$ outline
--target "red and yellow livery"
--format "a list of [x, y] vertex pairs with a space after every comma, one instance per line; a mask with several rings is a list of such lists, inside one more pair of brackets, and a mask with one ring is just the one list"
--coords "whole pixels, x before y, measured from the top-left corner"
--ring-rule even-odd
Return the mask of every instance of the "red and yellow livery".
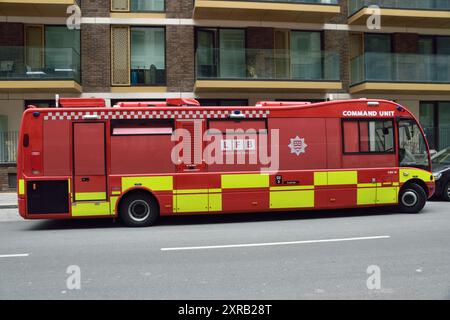
[[[144, 226], [153, 224], [159, 215], [169, 215], [325, 209], [399, 205], [405, 212], [419, 212], [434, 192], [434, 181], [431, 173], [429, 150], [423, 131], [412, 114], [404, 107], [390, 101], [365, 99], [327, 102], [314, 104], [297, 102], [263, 102], [251, 107], [202, 107], [194, 100], [175, 99], [164, 102], [122, 103], [113, 107], [107, 107], [102, 99], [61, 99], [61, 109], [39, 109], [31, 106], [24, 114], [21, 126], [18, 159], [18, 179], [19, 211], [22, 217], [28, 219], [45, 219], [103, 217], [121, 217], [129, 226]], [[179, 128], [189, 133], [191, 140], [173, 138]], [[174, 156], [174, 151], [181, 142], [192, 148], [188, 157], [185, 149]], [[209, 145], [215, 140], [217, 147], [214, 152], [208, 153]], [[210, 161], [213, 156], [218, 159], [223, 156], [224, 161]], [[234, 130], [231, 138], [225, 134], [230, 130]], [[245, 161], [235, 162], [238, 157]]]

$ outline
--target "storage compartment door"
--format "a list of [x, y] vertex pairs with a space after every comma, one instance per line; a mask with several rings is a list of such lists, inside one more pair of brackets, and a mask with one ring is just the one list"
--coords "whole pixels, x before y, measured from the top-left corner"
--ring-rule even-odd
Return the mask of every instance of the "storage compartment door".
[[74, 123], [74, 140], [73, 144], [74, 148], [74, 187], [75, 201], [102, 201], [106, 200], [106, 174], [105, 151], [105, 123]]

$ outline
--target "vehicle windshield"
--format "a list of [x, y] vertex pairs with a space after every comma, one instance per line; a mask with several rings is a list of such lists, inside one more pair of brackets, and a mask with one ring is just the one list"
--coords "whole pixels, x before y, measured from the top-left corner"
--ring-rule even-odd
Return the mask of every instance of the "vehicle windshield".
[[432, 157], [432, 162], [433, 166], [445, 166], [450, 165], [450, 147], [443, 150], [442, 150]]
[[414, 167], [426, 170], [430, 170], [429, 157], [429, 152], [423, 135], [417, 123], [413, 120], [401, 120], [399, 123], [399, 159], [400, 167]]

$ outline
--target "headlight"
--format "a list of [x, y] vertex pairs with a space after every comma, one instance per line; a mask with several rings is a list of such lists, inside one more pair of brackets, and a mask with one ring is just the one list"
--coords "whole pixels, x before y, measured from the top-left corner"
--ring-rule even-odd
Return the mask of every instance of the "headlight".
[[433, 175], [436, 181], [440, 179], [442, 177], [442, 173], [438, 172], [440, 173], [434, 173]]

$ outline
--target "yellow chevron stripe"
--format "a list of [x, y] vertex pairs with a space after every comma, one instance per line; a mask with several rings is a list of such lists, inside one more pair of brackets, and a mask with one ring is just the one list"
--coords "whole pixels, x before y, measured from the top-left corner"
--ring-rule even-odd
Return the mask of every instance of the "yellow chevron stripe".
[[111, 214], [110, 211], [110, 203], [108, 202], [77, 202], [79, 203], [74, 203], [72, 206], [72, 216], [75, 217], [101, 216], [108, 216]]
[[153, 177], [122, 177], [122, 190], [126, 190], [132, 188], [141, 186], [153, 191], [173, 191], [173, 176], [155, 176]]
[[269, 175], [267, 174], [228, 174], [221, 176], [221, 183], [222, 189], [227, 189], [248, 188], [267, 188], [270, 186]]
[[104, 192], [85, 192], [81, 193], [76, 193], [75, 196], [76, 201], [81, 201], [100, 200], [105, 200], [106, 198], [106, 193]]

